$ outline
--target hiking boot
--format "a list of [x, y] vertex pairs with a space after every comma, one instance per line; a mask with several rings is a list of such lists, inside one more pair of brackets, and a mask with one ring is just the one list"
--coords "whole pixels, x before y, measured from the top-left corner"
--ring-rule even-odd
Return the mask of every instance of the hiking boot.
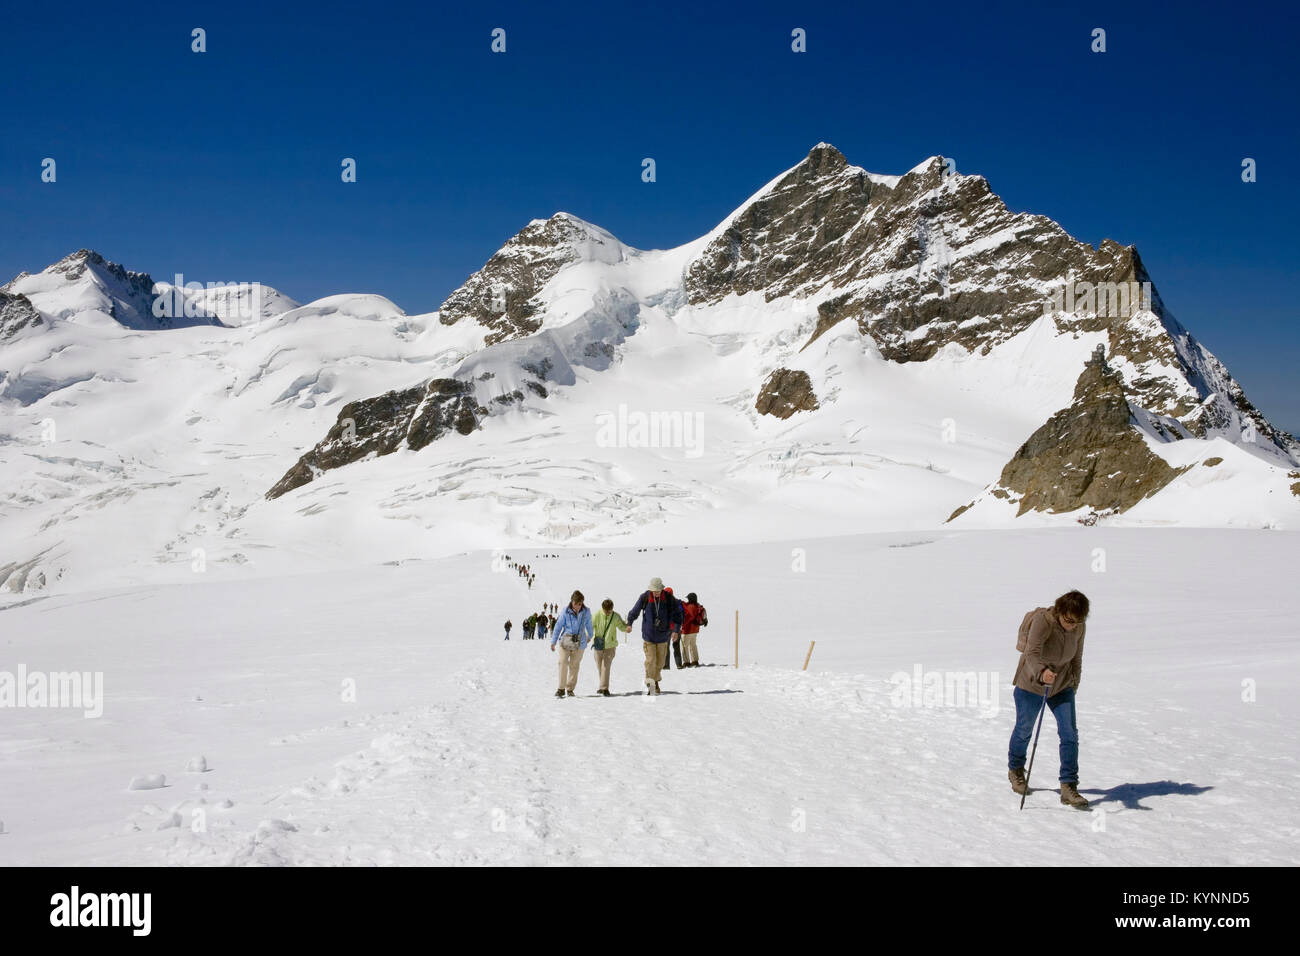
[[602, 689], [600, 692], [602, 696], [606, 697], [610, 697], [612, 696], [611, 692], [607, 689]]
[[661, 693], [658, 680], [654, 684], [654, 695], [658, 695]]
[[1060, 786], [1060, 802], [1073, 807], [1082, 809], [1090, 807], [1089, 801], [1079, 793], [1076, 783], [1062, 783]]
[[572, 697], [576, 696], [573, 690], [569, 690], [568, 689], [567, 694], [568, 697]]
[[1017, 794], [1024, 795], [1029, 792], [1025, 775], [1024, 768], [1017, 768], [1008, 771], [1008, 778], [1011, 784], [1012, 790]]
[[653, 682], [649, 680], [645, 681], [646, 689], [646, 696], [650, 695], [654, 693]]
[[566, 695], [563, 689], [558, 689], [554, 697], [562, 698]]

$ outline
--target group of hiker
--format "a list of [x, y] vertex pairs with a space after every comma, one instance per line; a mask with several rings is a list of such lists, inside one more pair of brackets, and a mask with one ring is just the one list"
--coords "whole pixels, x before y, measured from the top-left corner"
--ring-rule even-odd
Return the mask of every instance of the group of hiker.
[[[530, 640], [535, 638], [545, 639], [548, 631], [553, 631], [557, 620], [555, 614], [558, 609], [558, 605], [553, 603], [546, 603], [540, 612], [531, 614], [522, 621], [523, 640]], [[508, 619], [505, 623], [505, 640], [509, 640], [513, 623]]]
[[551, 649], [559, 654], [559, 679], [555, 697], [574, 697], [580, 664], [588, 646], [592, 647], [597, 664], [598, 695], [610, 697], [609, 685], [611, 668], [618, 646], [618, 633], [631, 634], [632, 626], [640, 616], [646, 695], [659, 695], [663, 669], [668, 667], [670, 645], [679, 669], [699, 666], [698, 635], [700, 628], [708, 625], [707, 612], [695, 593], [689, 593], [684, 602], [674, 596], [672, 589], [664, 586], [660, 577], [650, 579], [648, 589], [640, 595], [625, 619], [615, 610], [612, 599], [603, 600], [599, 611], [593, 615], [580, 591], [574, 592], [552, 627]]
[[508, 563], [507, 565], [510, 569], [516, 571], [519, 576], [525, 580], [530, 590], [535, 580], [535, 573], [531, 566], [522, 563], [509, 560], [509, 556], [506, 557]]
[[[525, 639], [551, 637], [551, 649], [559, 654], [557, 698], [574, 697], [580, 665], [589, 645], [597, 663], [598, 695], [609, 697], [610, 670], [619, 644], [618, 633], [629, 634], [640, 617], [646, 695], [659, 695], [663, 670], [670, 668], [669, 647], [679, 669], [699, 666], [698, 633], [708, 622], [707, 611], [692, 591], [683, 602], [655, 576], [624, 618], [614, 610], [613, 600], [606, 598], [594, 615], [585, 603], [584, 595], [577, 590], [556, 617], [557, 604], [548, 604], [524, 621]], [[1020, 655], [1013, 680], [1016, 717], [1008, 748], [1008, 777], [1012, 790], [1023, 797], [1029, 793], [1026, 758], [1044, 707], [1053, 712], [1059, 739], [1059, 791], [1061, 804], [1087, 810], [1090, 802], [1079, 793], [1079, 736], [1074, 702], [1081, 678], [1083, 646], [1090, 601], [1085, 595], [1074, 589], [1058, 597], [1052, 606], [1035, 608], [1023, 617], [1016, 644]], [[507, 641], [512, 624], [505, 622]]]

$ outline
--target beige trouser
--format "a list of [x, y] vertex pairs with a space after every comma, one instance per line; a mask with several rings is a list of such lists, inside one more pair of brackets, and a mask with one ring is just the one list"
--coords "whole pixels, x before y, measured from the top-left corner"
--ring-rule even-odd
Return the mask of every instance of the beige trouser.
[[685, 634], [682, 635], [682, 648], [683, 663], [698, 663], [697, 633]]
[[611, 666], [617, 649], [612, 647], [604, 650], [593, 650], [598, 670], [599, 690], [607, 691], [609, 687], [610, 673]]
[[579, 667], [584, 651], [577, 647], [568, 650], [562, 643], [557, 646], [557, 655], [559, 659], [559, 682], [556, 688], [571, 691], [575, 689], [578, 677]]
[[643, 641], [645, 660], [645, 676], [646, 680], [658, 683], [661, 678], [661, 671], [667, 659], [669, 643], [667, 642], [657, 644], [649, 641]]

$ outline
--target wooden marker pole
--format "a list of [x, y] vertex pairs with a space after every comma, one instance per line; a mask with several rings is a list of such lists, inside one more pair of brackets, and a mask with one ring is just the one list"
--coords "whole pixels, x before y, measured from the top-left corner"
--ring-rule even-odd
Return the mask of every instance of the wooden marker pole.
[[815, 641], [811, 641], [807, 654], [804, 661], [803, 670], [806, 671], [815, 645]]
[[734, 667], [738, 669], [739, 665], [739, 612], [737, 608], [735, 615], [735, 636]]

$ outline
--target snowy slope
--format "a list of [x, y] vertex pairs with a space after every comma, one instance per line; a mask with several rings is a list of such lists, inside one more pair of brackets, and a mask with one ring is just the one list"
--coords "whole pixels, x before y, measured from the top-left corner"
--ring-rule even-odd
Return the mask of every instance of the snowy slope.
[[264, 322], [237, 328], [195, 327], [158, 332], [133, 332], [115, 324], [91, 327], [68, 322], [21, 336], [0, 350], [0, 467], [4, 474], [0, 503], [4, 548], [0, 556], [0, 592], [47, 587], [86, 587], [96, 583], [146, 581], [189, 568], [199, 547], [215, 567], [237, 568], [278, 543], [272, 536], [245, 539], [236, 522], [252, 503], [260, 502], [266, 475], [331, 420], [341, 404], [399, 381], [418, 381], [440, 367], [454, 365], [482, 344], [482, 334], [439, 326], [435, 314], [408, 316], [380, 296], [333, 296]]
[[[1252, 443], [1240, 431], [1255, 420], [1236, 383], [1174, 322], [1161, 301], [1121, 322], [1044, 312], [1041, 301], [1058, 276], [1039, 261], [1145, 275], [1131, 248], [1079, 244], [1045, 217], [1010, 214], [979, 176], [943, 177], [937, 156], [899, 177], [868, 174], [822, 143], [805, 160], [768, 182], [707, 235], [671, 250], [634, 250], [599, 227], [565, 213], [529, 223], [434, 313], [409, 317], [381, 295], [338, 295], [301, 306], [263, 286], [262, 319], [235, 325], [247, 288], [192, 295], [212, 325], [150, 328], [139, 292], [146, 279], [85, 252], [10, 284], [50, 317], [0, 343], [0, 597], [187, 579], [198, 560], [214, 575], [241, 578], [504, 547], [760, 542], [779, 538], [935, 528], [992, 482], [1027, 436], [1069, 402], [1075, 378], [1095, 346], [1104, 344], [1131, 388], [1135, 410], [1187, 437], [1155, 452], [1194, 463], [1222, 455], [1221, 470], [1190, 471], [1147, 502], [1107, 521], [1119, 524], [1296, 528], [1300, 517], [1293, 452], [1263, 425]], [[471, 434], [449, 433], [425, 446], [320, 471], [308, 483], [268, 502], [264, 494], [356, 404], [444, 377], [468, 383], [484, 416]], [[808, 373], [819, 407], [782, 420], [756, 411], [756, 396], [772, 374], [782, 369]], [[972, 528], [1074, 523], [1076, 517], [981, 506], [961, 519]], [[1003, 295], [1021, 311], [993, 316]], [[897, 302], [897, 314], [872, 311], [881, 301]]]
[[[1299, 543], [1294, 532], [1074, 528], [1059, 530], [872, 535], [720, 547], [510, 553], [539, 569], [533, 592], [485, 553], [261, 580], [229, 581], [196, 574], [187, 582], [45, 598], [1, 611], [11, 660], [34, 670], [103, 671], [103, 716], [89, 720], [72, 710], [8, 709], [0, 756], [0, 860], [9, 864], [1033, 864], [1048, 844], [1079, 865], [1297, 865], [1299, 710], [1290, 689], [1300, 678], [1294, 617], [1274, 601], [1224, 597], [1288, 593]], [[640, 647], [619, 647], [608, 700], [596, 697], [589, 653], [573, 700], [554, 700], [555, 658], [544, 643], [518, 641], [518, 623], [543, 600], [563, 601], [574, 587], [627, 611], [650, 574], [700, 594], [712, 621], [701, 637], [703, 668], [665, 674], [661, 698], [640, 697]], [[1023, 813], [1004, 778], [1016, 625], [1023, 611], [1077, 585], [1093, 599], [1080, 702], [1082, 792], [1097, 805], [1088, 815], [1058, 805], [1054, 732], [1048, 717]], [[973, 699], [908, 694], [918, 666], [923, 676], [972, 675]], [[129, 780], [164, 773], [164, 790], [128, 791]], [[740, 671], [731, 668], [735, 611], [740, 610]], [[500, 640], [506, 616], [516, 623], [516, 640]], [[817, 642], [807, 674], [799, 670], [812, 639]], [[201, 755], [208, 772], [185, 771]]]

